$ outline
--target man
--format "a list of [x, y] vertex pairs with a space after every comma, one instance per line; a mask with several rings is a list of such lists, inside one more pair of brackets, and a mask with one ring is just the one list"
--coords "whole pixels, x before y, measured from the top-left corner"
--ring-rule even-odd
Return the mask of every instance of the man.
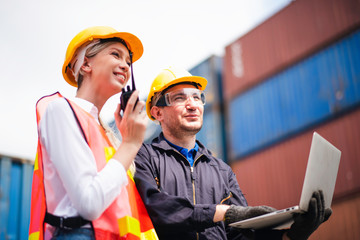
[[277, 231], [268, 229], [259, 231], [240, 231], [227, 226], [229, 223], [274, 211], [271, 207], [263, 206], [249, 207], [238, 185], [235, 175], [227, 164], [211, 155], [211, 152], [196, 139], [196, 135], [202, 127], [205, 98], [203, 91], [206, 87], [207, 81], [203, 77], [193, 76], [183, 69], [170, 68], [162, 71], [154, 80], [146, 103], [146, 108], [149, 119], [159, 121], [163, 132], [149, 144], [143, 144], [136, 157], [136, 169], [135, 180], [140, 194], [145, 204], [160, 239], [187, 239], [248, 239], [306, 239], [324, 221], [330, 216], [332, 210], [325, 211], [321, 192], [315, 193], [309, 206], [309, 212], [298, 216], [289, 231]]

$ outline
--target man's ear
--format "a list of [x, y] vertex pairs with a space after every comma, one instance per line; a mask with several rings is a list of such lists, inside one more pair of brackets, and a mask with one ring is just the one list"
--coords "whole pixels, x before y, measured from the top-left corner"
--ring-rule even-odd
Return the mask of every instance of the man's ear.
[[90, 73], [91, 71], [91, 63], [90, 63], [88, 58], [86, 57], [84, 57], [84, 61], [82, 67], [81, 65], [81, 69], [83, 72]]
[[160, 122], [162, 121], [163, 115], [162, 108], [155, 106], [153, 106], [150, 111], [151, 115], [157, 120]]

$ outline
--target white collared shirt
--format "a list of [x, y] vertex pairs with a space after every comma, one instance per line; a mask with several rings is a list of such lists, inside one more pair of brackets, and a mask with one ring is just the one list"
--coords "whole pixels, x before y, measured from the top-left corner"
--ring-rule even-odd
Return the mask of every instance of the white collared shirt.
[[[97, 171], [96, 162], [93, 155], [80, 130], [73, 113], [65, 99], [59, 98], [49, 103], [45, 113], [39, 124], [39, 133], [40, 139], [44, 147], [43, 155], [45, 191], [48, 212], [58, 216], [81, 216], [88, 220], [93, 220], [99, 217], [113, 201], [127, 183], [126, 171], [121, 163], [114, 159], [110, 159], [104, 168], [99, 172]], [[98, 121], [98, 110], [93, 104], [85, 100], [76, 97], [73, 101], [79, 106], [89, 113]]]

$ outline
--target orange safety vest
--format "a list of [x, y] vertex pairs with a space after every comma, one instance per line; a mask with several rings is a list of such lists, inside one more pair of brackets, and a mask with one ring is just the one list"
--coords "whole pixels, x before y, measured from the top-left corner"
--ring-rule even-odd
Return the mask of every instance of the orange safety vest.
[[[95, 232], [96, 239], [156, 240], [158, 239], [157, 235], [140, 196], [137, 190], [133, 178], [128, 170], [128, 184], [121, 192], [109, 207], [103, 213], [100, 217], [92, 222]], [[75, 104], [66, 99], [71, 107], [87, 142], [95, 157], [98, 171], [102, 169], [115, 152], [103, 129], [90, 114], [86, 112]], [[46, 211], [46, 201], [43, 177], [43, 167], [42, 150], [44, 150], [39, 137], [36, 157], [34, 167], [31, 202], [31, 209], [29, 233], [29, 240], [37, 239], [44, 240], [44, 231], [45, 227], [44, 218]], [[39, 129], [39, 123], [45, 111], [48, 104], [55, 99], [63, 96], [59, 92], [42, 98], [36, 103], [36, 110], [37, 124]]]

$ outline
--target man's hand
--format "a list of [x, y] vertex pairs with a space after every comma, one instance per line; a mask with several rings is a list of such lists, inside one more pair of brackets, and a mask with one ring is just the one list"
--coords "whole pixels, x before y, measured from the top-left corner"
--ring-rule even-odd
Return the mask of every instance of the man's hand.
[[276, 211], [276, 209], [268, 206], [256, 206], [252, 207], [248, 206], [246, 207], [231, 205], [229, 209], [226, 211], [225, 216], [225, 224], [227, 225], [231, 223], [243, 220], [261, 215], [269, 213]]
[[294, 215], [294, 222], [291, 226], [290, 230], [287, 232], [287, 236], [292, 240], [306, 240], [320, 225], [322, 223], [328, 220], [332, 213], [332, 211], [330, 208], [326, 209], [325, 208], [324, 196], [321, 190], [314, 192], [312, 198], [310, 199], [308, 211], [304, 213]]

